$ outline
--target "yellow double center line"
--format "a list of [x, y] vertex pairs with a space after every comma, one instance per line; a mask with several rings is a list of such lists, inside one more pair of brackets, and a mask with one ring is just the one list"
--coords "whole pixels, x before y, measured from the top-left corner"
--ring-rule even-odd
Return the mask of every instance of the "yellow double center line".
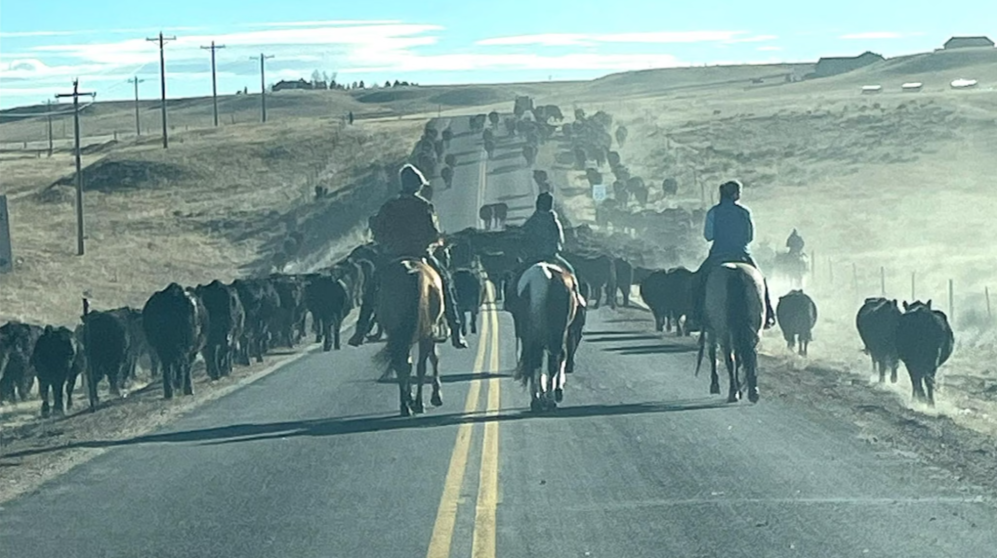
[[[489, 418], [485, 423], [478, 491], [472, 540], [472, 557], [477, 558], [494, 558], [496, 551], [496, 511], [498, 500], [498, 423], [494, 418], [500, 407], [500, 385], [498, 377], [488, 378], [488, 392], [486, 414]], [[474, 422], [464, 422], [459, 426], [426, 558], [450, 558], [461, 490], [464, 481], [474, 428]], [[477, 352], [474, 365], [474, 374], [497, 373], [499, 369], [499, 330], [497, 313], [493, 305], [482, 311], [482, 324]], [[477, 410], [480, 398], [482, 379], [472, 379], [464, 408], [464, 414], [471, 417]], [[486, 305], [494, 302], [494, 291], [489, 283], [486, 293]], [[485, 366], [486, 356], [489, 356], [487, 370]]]

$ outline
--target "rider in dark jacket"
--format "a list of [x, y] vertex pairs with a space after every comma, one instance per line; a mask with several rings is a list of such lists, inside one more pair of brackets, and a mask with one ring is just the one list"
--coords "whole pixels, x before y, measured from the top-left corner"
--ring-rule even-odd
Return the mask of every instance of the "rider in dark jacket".
[[[444, 311], [451, 333], [453, 346], [466, 349], [467, 345], [461, 333], [461, 317], [456, 305], [449, 273], [431, 252], [431, 248], [439, 243], [441, 235], [434, 206], [418, 192], [429, 184], [420, 171], [408, 163], [400, 170], [401, 194], [385, 203], [370, 222], [375, 241], [388, 261], [404, 258], [421, 258], [438, 273], [443, 283]], [[364, 335], [370, 328], [370, 322], [375, 297], [371, 296], [363, 300], [355, 333], [347, 343], [357, 347], [363, 343]]]
[[791, 233], [786, 242], [786, 246], [789, 250], [789, 254], [797, 257], [801, 256], [805, 245], [803, 238], [798, 233], [796, 229], [794, 228]]
[[541, 192], [536, 199], [536, 210], [527, 220], [521, 228], [526, 241], [523, 247], [525, 260], [523, 265], [527, 266], [540, 262], [547, 262], [560, 265], [572, 274], [575, 278], [575, 292], [580, 305], [585, 306], [584, 298], [578, 292], [578, 279], [573, 267], [561, 254], [564, 242], [563, 228], [557, 214], [553, 209], [553, 196], [547, 192]]
[[[759, 269], [751, 255], [749, 246], [754, 236], [754, 226], [750, 210], [738, 202], [741, 192], [741, 184], [737, 181], [730, 181], [720, 185], [720, 202], [708, 211], [705, 222], [704, 238], [712, 243], [709, 255], [695, 274], [694, 293], [697, 321], [702, 324], [704, 306], [706, 277], [714, 266], [727, 262], [743, 262]], [[771, 305], [768, 287], [766, 281], [765, 290], [766, 322], [764, 327], [768, 329], [775, 325], [775, 314]]]

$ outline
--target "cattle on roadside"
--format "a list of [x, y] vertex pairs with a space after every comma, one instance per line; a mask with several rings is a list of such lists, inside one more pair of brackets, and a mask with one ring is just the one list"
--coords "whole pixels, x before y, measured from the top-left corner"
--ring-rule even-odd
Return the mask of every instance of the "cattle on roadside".
[[509, 208], [507, 204], [503, 202], [492, 204], [493, 208], [493, 215], [496, 228], [504, 228], [508, 215]]
[[445, 184], [446, 188], [451, 188], [453, 183], [454, 173], [452, 166], [448, 165], [441, 168], [441, 177]]
[[523, 156], [526, 162], [527, 166], [531, 166], [535, 165], [538, 152], [537, 148], [533, 143], [528, 143], [522, 147], [522, 152]]
[[891, 300], [881, 297], [871, 297], [866, 299], [858, 311], [856, 318], [856, 327], [864, 346], [864, 352], [870, 355], [874, 372], [878, 370], [880, 383], [885, 382], [886, 369], [890, 369], [890, 383], [896, 383], [899, 360], [897, 345], [897, 329], [901, 313], [896, 300]]
[[194, 291], [204, 304], [208, 317], [208, 330], [202, 355], [205, 361], [207, 372], [210, 378], [215, 379], [228, 375], [232, 372], [234, 359], [237, 355], [245, 324], [245, 311], [235, 289], [217, 280], [205, 285], [199, 285]]
[[946, 362], [951, 355], [954, 347], [954, 335], [944, 312], [931, 309], [931, 300], [924, 302], [903, 303], [904, 312], [898, 320], [896, 338], [898, 356], [908, 370], [912, 386], [912, 395], [915, 400], [925, 402], [934, 407], [934, 393], [935, 379], [938, 368]]
[[589, 285], [592, 290], [591, 295], [594, 301], [593, 308], [598, 308], [603, 292], [607, 304], [612, 308], [616, 307], [615, 296], [617, 288], [616, 268], [612, 258], [604, 254], [590, 256], [581, 254], [567, 253], [563, 256], [571, 263], [580, 279]]
[[274, 344], [288, 348], [292, 348], [300, 342], [305, 333], [301, 326], [305, 312], [304, 297], [304, 286], [299, 277], [292, 275], [275, 274], [270, 276], [269, 280], [278, 298], [278, 303], [271, 321], [271, 333]]
[[614, 262], [617, 288], [621, 292], [624, 307], [630, 307], [630, 302], [631, 290], [634, 280], [634, 267], [627, 261], [620, 257], [615, 257]]
[[197, 295], [172, 282], [164, 290], [154, 293], [146, 303], [142, 311], [144, 329], [148, 340], [159, 356], [163, 369], [164, 398], [169, 399], [173, 397], [174, 389], [180, 389], [184, 395], [193, 395], [191, 372], [196, 356], [203, 350], [210, 328], [208, 313], [202, 301]]
[[86, 301], [84, 305], [85, 310], [81, 335], [86, 356], [86, 382], [90, 411], [94, 412], [99, 404], [98, 388], [100, 381], [106, 378], [112, 395], [117, 397], [121, 395], [120, 386], [129, 372], [130, 360], [129, 349], [130, 327], [127, 314], [117, 309], [113, 311], [89, 311]]
[[36, 372], [39, 385], [39, 393], [42, 399], [41, 416], [47, 418], [50, 414], [49, 393], [52, 392], [55, 415], [64, 415], [64, 393], [71, 408], [71, 397], [75, 385], [77, 372], [73, 367], [78, 347], [74, 332], [64, 327], [55, 327], [48, 325], [35, 343], [30, 361]]
[[477, 271], [469, 269], [459, 269], [454, 272], [452, 277], [456, 298], [457, 308], [461, 315], [469, 314], [469, 319], [463, 319], [461, 325], [461, 333], [467, 335], [468, 324], [472, 334], [477, 334], [477, 319], [481, 303], [481, 296], [483, 284], [481, 275]]
[[504, 287], [505, 283], [508, 278], [507, 274], [513, 272], [520, 264], [519, 258], [515, 255], [504, 252], [493, 253], [493, 252], [478, 253], [482, 267], [488, 279], [496, 286], [498, 293], [504, 293]]
[[494, 139], [485, 139], [483, 143], [484, 149], [486, 153], [488, 159], [492, 159], [496, 148], [496, 144]]
[[242, 339], [240, 339], [239, 362], [244, 365], [249, 365], [251, 356], [257, 362], [262, 362], [264, 354], [268, 353], [271, 333], [270, 328], [271, 322], [280, 304], [279, 296], [269, 281], [261, 279], [237, 279], [230, 284], [236, 291], [244, 309], [245, 319]]
[[322, 341], [323, 351], [327, 352], [334, 348], [340, 350], [340, 330], [342, 322], [351, 308], [351, 296], [344, 282], [330, 274], [324, 273], [306, 275], [305, 302], [314, 322], [318, 324], [318, 341]]
[[805, 294], [802, 290], [793, 290], [779, 298], [776, 309], [776, 315], [779, 326], [790, 350], [794, 350], [798, 341], [799, 345], [798, 353], [802, 356], [808, 356], [808, 344], [812, 339], [812, 330], [816, 322], [818, 314], [816, 305], [809, 295]]
[[35, 379], [35, 370], [31, 363], [31, 359], [36, 341], [41, 336], [43, 329], [39, 326], [18, 322], [9, 322], [0, 328], [0, 402], [7, 400], [15, 403], [18, 398], [22, 401], [26, 401]]

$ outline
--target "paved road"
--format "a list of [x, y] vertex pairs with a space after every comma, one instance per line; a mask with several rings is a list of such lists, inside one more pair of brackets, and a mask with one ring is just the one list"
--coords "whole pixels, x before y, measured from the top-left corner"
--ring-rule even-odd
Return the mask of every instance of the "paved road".
[[[539, 417], [526, 413], [528, 395], [507, 375], [515, 360], [508, 315], [489, 310], [469, 351], [443, 350], [445, 406], [409, 420], [396, 418], [396, 385], [379, 383], [370, 359], [378, 346], [311, 355], [192, 414], [159, 433], [115, 445], [108, 452], [0, 510], [0, 557], [87, 557], [496, 557], [928, 557], [991, 558], [997, 554], [997, 512], [981, 493], [907, 456], [882, 451], [858, 438], [856, 428], [779, 400], [730, 406], [707, 394], [707, 378], [692, 378], [693, 355], [687, 345], [646, 333], [650, 323], [641, 312], [602, 309], [592, 314], [563, 405], [555, 414]], [[487, 162], [485, 187], [479, 192], [482, 161], [470, 137], [463, 137], [464, 161], [452, 191], [437, 193], [437, 205], [465, 216], [443, 220], [450, 230], [473, 224], [475, 204], [507, 197], [511, 206], [528, 205], [531, 185], [516, 156]]]

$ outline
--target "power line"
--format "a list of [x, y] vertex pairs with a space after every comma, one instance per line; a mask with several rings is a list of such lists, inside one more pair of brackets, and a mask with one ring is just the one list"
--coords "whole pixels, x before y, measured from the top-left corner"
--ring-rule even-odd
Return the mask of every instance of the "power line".
[[215, 45], [215, 41], [212, 41], [210, 46], [201, 46], [200, 49], [210, 49], [211, 53], [211, 63], [212, 85], [214, 127], [218, 127], [218, 115], [217, 92], [215, 54], [216, 50], [225, 48], [225, 45]]
[[[261, 83], [261, 114], [262, 122], [265, 123], [267, 118], [266, 109], [266, 95], [265, 72], [265, 60], [274, 58], [274, 55], [266, 55], [262, 52], [259, 56]], [[251, 57], [252, 61], [256, 59], [256, 57]]]
[[166, 86], [165, 63], [164, 50], [165, 42], [176, 40], [176, 36], [165, 37], [161, 31], [157, 38], [148, 38], [145, 40], [159, 43], [160, 59], [161, 89], [161, 103], [162, 123], [163, 145], [164, 149], [168, 147], [167, 109], [166, 106]]
[[57, 94], [56, 98], [72, 97], [74, 109], [74, 132], [75, 154], [76, 178], [76, 202], [77, 224], [77, 238], [78, 256], [84, 255], [83, 191], [81, 156], [79, 114], [79, 96], [88, 96], [95, 98], [96, 93], [92, 92], [79, 92], [79, 80], [78, 78], [73, 81], [73, 92], [66, 94]]
[[140, 79], [136, 76], [128, 80], [129, 83], [134, 83], [134, 106], [136, 130], [137, 136], [141, 136], [141, 134], [139, 104], [139, 92], [138, 85], [146, 80]]

